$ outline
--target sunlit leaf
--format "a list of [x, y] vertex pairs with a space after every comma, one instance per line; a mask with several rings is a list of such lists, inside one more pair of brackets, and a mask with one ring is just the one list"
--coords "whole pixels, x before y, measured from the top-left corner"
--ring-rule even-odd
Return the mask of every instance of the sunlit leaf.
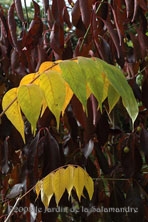
[[82, 195], [84, 197], [83, 193], [84, 187], [85, 187], [88, 193], [90, 199], [91, 199], [94, 191], [94, 184], [92, 179], [84, 169], [78, 166], [77, 167], [70, 165], [69, 164], [66, 168], [62, 167], [57, 170], [50, 173], [44, 178], [35, 185], [35, 190], [37, 194], [37, 198], [39, 194], [41, 191], [41, 199], [43, 203], [46, 208], [49, 206], [52, 195], [53, 196], [54, 194], [57, 206], [66, 189], [68, 192], [70, 198], [72, 189], [75, 189], [77, 195], [80, 201]]
[[106, 97], [107, 95], [107, 91], [108, 90], [104, 90], [104, 86], [105, 88], [106, 89], [105, 81], [106, 81], [104, 74], [102, 65], [98, 66], [96, 66], [94, 61], [93, 60], [88, 58], [78, 57], [78, 61], [80, 65], [81, 68], [85, 74], [87, 79], [87, 83], [91, 91], [97, 99], [99, 103], [100, 108], [102, 107], [102, 103]]
[[64, 184], [68, 181], [63, 180], [64, 177], [63, 176], [65, 172], [65, 169], [61, 168], [61, 169], [56, 171], [53, 178], [52, 182], [53, 186], [53, 191], [55, 195], [56, 203], [58, 205], [61, 198], [65, 190], [66, 184]]
[[103, 61], [97, 58], [95, 58], [95, 62], [98, 67], [101, 67], [102, 65], [103, 72], [107, 77], [109, 81], [112, 86], [121, 97], [122, 99], [123, 104], [132, 120], [134, 122], [137, 117], [138, 113], [138, 106], [137, 102], [135, 98], [132, 90], [123, 74], [121, 70], [116, 67], [112, 65], [110, 65]]
[[63, 176], [64, 176], [64, 180], [66, 181], [65, 184], [66, 184], [65, 189], [66, 187], [69, 197], [70, 197], [72, 189], [73, 189], [73, 185], [74, 177], [75, 168], [74, 167], [70, 165], [71, 166], [69, 166], [66, 168]]
[[51, 71], [44, 73], [40, 76], [40, 85], [44, 93], [47, 104], [52, 113], [55, 115], [57, 122], [58, 125], [59, 123], [59, 118], [65, 101], [66, 91], [65, 87], [65, 83], [61, 76], [58, 72], [51, 70]]
[[28, 120], [31, 124], [33, 129], [33, 132], [35, 132], [37, 120], [38, 120], [41, 110], [42, 103], [43, 99], [43, 95], [42, 92], [38, 86], [33, 84], [29, 84], [31, 85], [23, 85], [18, 88], [18, 92], [17, 97], [18, 95], [18, 101], [20, 105], [23, 112]]
[[74, 176], [73, 186], [75, 187], [76, 191], [79, 201], [81, 200], [81, 196], [82, 196], [85, 183], [85, 173], [82, 169], [82, 168], [77, 167], [76, 169], [75, 167]]
[[25, 85], [33, 83], [34, 84], [39, 85], [39, 77], [38, 79], [39, 75], [38, 73], [31, 73], [27, 75], [22, 78], [22, 80], [21, 80], [19, 85], [22, 86], [20, 85]]
[[3, 110], [7, 109], [5, 113], [6, 113], [7, 117], [12, 123], [19, 132], [21, 135], [23, 139], [23, 141], [25, 141], [24, 128], [24, 123], [21, 112], [19, 102], [18, 104], [17, 95], [17, 88], [14, 88], [10, 90], [4, 95], [2, 102], [2, 104]]
[[43, 72], [47, 71], [53, 67], [54, 67], [54, 62], [48, 61], [44, 62], [40, 65], [38, 72], [40, 73], [44, 73]]
[[74, 61], [73, 61], [68, 60], [64, 61], [59, 64], [62, 71], [62, 76], [69, 85], [73, 92], [77, 97], [80, 101], [84, 107], [85, 109], [86, 107], [86, 103], [87, 99], [86, 94], [86, 77], [85, 72], [83, 72], [79, 65]]
[[55, 174], [51, 173], [45, 177], [42, 184], [41, 191], [41, 199], [46, 208], [47, 208], [54, 193], [53, 181], [54, 175]]

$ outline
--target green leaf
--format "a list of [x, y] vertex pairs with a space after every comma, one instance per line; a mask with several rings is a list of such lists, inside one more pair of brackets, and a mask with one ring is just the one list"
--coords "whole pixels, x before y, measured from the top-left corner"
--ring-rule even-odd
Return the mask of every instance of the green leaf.
[[86, 96], [86, 78], [85, 74], [77, 62], [72, 60], [67, 60], [65, 61], [64, 61], [59, 64], [62, 71], [62, 76], [64, 79], [69, 85], [73, 92], [77, 97], [80, 101], [86, 110], [87, 97]]
[[91, 91], [94, 95], [98, 101], [99, 103], [100, 108], [102, 107], [102, 103], [105, 99], [107, 97], [108, 89], [108, 81], [104, 75], [103, 70], [103, 68], [101, 64], [98, 66], [96, 64], [93, 59], [82, 57], [78, 57], [78, 62], [80, 66], [80, 67], [83, 71], [83, 73], [85, 73], [87, 80], [88, 85]]
[[4, 95], [2, 102], [2, 106], [3, 110], [7, 109], [5, 113], [7, 116], [7, 117], [12, 123], [19, 132], [20, 133], [22, 137], [24, 142], [25, 142], [24, 127], [24, 123], [21, 112], [20, 107], [19, 103], [18, 105], [17, 94], [17, 88], [14, 88], [10, 90]]
[[117, 92], [112, 86], [113, 85], [109, 85], [108, 94], [108, 98], [109, 108], [109, 112], [113, 111], [112, 110], [119, 100], [120, 96]]
[[59, 125], [59, 120], [60, 116], [65, 100], [66, 94], [65, 83], [61, 76], [57, 71], [51, 70], [44, 73], [40, 76], [40, 86], [44, 93], [47, 104], [52, 113], [55, 115], [57, 121], [57, 125]]
[[132, 120], [133, 123], [137, 117], [138, 113], [138, 105], [133, 93], [133, 92], [127, 81], [125, 77], [120, 69], [112, 65], [110, 65], [103, 61], [97, 58], [95, 58], [95, 62], [98, 67], [102, 66], [103, 68], [103, 72], [106, 76], [108, 78], [109, 82], [119, 95], [121, 96], [123, 104]]
[[31, 123], [33, 130], [34, 133], [36, 129], [36, 124], [40, 114], [42, 105], [43, 98], [43, 94], [39, 87], [38, 86], [33, 84], [28, 84], [30, 85], [23, 85], [18, 87], [18, 92], [17, 97], [18, 95], [18, 101], [24, 114], [28, 120]]

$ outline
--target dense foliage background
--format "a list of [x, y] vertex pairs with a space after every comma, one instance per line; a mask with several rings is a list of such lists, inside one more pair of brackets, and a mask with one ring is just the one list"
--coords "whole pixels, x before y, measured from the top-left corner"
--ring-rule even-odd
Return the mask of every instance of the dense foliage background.
[[[148, 114], [148, 28], [148, 4], [146, 0], [117, 0], [105, 1], [87, 0], [67, 1], [61, 0], [43, 1], [43, 8], [33, 1], [30, 7], [21, 8], [21, 0], [15, 0], [9, 6], [1, 2], [0, 11], [0, 95], [2, 101], [3, 96], [10, 88], [17, 87], [22, 77], [37, 70], [42, 62], [68, 59], [80, 56], [90, 57], [94, 56], [121, 68], [131, 87], [139, 104], [139, 114], [133, 127], [130, 118], [120, 102], [109, 115], [107, 101], [104, 102], [102, 113], [97, 109], [98, 105], [94, 97], [88, 98], [88, 116], [84, 112], [81, 104], [74, 95], [70, 105], [61, 119], [60, 130], [57, 130], [55, 118], [48, 108], [43, 117], [39, 119], [35, 138], [31, 133], [30, 126], [27, 119], [25, 132], [26, 144], [24, 144], [20, 135], [8, 120], [1, 108], [0, 141], [0, 213], [2, 221], [10, 213], [10, 206], [14, 205], [17, 196], [25, 193], [40, 179], [56, 168], [67, 163], [77, 164], [85, 168], [96, 184], [92, 203], [83, 198], [80, 204], [74, 192], [72, 201], [68, 201], [67, 194], [62, 198], [60, 206], [75, 207], [85, 207], [89, 210], [92, 206], [99, 207], [113, 207], [117, 208], [126, 206], [138, 208], [138, 213], [98, 213], [94, 212], [90, 213], [81, 211], [64, 213], [42, 213], [44, 208], [39, 200], [35, 202], [36, 195], [32, 191], [22, 199], [19, 206], [26, 207], [35, 206], [43, 208], [36, 216], [35, 211], [17, 212], [12, 215], [12, 221], [32, 221], [35, 216], [37, 221], [116, 221], [148, 221], [147, 213], [148, 171], [147, 165], [148, 157], [148, 124], [147, 120]], [[56, 205], [53, 197], [51, 207]]]

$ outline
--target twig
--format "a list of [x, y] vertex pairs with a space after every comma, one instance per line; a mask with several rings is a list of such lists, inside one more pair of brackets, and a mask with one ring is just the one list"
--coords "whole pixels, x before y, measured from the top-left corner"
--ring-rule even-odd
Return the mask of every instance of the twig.
[[4, 222], [8, 222], [11, 216], [15, 209], [22, 197], [18, 197], [14, 205], [8, 215]]

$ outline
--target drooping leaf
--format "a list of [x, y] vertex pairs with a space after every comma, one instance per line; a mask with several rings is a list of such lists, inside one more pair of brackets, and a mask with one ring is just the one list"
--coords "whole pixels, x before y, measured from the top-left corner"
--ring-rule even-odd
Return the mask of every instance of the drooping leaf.
[[95, 62], [91, 59], [86, 58], [82, 57], [78, 57], [78, 61], [80, 65], [81, 68], [85, 74], [87, 79], [88, 85], [89, 86], [91, 91], [97, 99], [99, 103], [100, 108], [102, 107], [102, 103], [106, 97], [107, 95], [108, 89], [108, 84], [106, 79], [104, 75], [103, 74], [103, 69], [102, 65], [96, 66]]
[[37, 120], [38, 120], [40, 114], [43, 98], [43, 94], [39, 87], [37, 85], [33, 84], [28, 84], [30, 85], [23, 85], [19, 86], [18, 91], [17, 98], [18, 96], [18, 101], [24, 114], [31, 124], [33, 129], [33, 132], [35, 132]]
[[104, 73], [107, 77], [109, 81], [112, 86], [117, 92], [121, 97], [122, 99], [123, 104], [132, 120], [134, 122], [137, 117], [138, 113], [138, 106], [137, 102], [135, 98], [132, 90], [128, 84], [128, 83], [122, 72], [117, 67], [110, 65], [103, 61], [97, 58], [96, 57], [96, 62], [98, 67], [103, 66], [103, 71]]
[[41, 199], [43, 203], [46, 208], [49, 206], [50, 202], [52, 196], [55, 195], [56, 203], [58, 205], [60, 200], [66, 189], [67, 189], [70, 198], [71, 194], [71, 190], [74, 188], [78, 197], [80, 201], [82, 194], [83, 196], [83, 191], [84, 187], [85, 187], [89, 195], [90, 200], [91, 199], [94, 191], [94, 186], [93, 181], [86, 171], [80, 167], [78, 165], [77, 167], [70, 165], [69, 164], [66, 168], [62, 167], [50, 173], [44, 178], [40, 181], [38, 181], [35, 187], [35, 189], [38, 198], [38, 196], [41, 191]]
[[78, 62], [68, 60], [66, 61], [64, 61], [59, 64], [62, 71], [62, 76], [69, 85], [73, 92], [78, 98], [81, 102], [84, 107], [86, 108], [86, 100], [87, 102], [86, 93], [86, 76], [84, 72], [83, 72], [81, 68], [77, 63]]
[[[53, 177], [54, 176], [53, 173], [51, 173], [43, 179], [45, 180], [43, 182], [42, 180], [41, 193], [41, 199], [46, 208], [47, 208], [54, 193], [54, 190]], [[36, 192], [38, 191], [36, 188]]]
[[20, 109], [20, 106], [17, 100], [17, 88], [14, 88], [10, 90], [4, 95], [2, 102], [2, 104], [3, 110], [8, 109], [5, 112], [5, 113], [7, 116], [7, 117], [12, 123], [19, 132], [21, 135], [23, 139], [23, 141], [25, 141], [24, 128], [24, 123]]
[[55, 194], [56, 204], [58, 205], [59, 202], [65, 190], [67, 181], [63, 180], [63, 176], [65, 172], [65, 169], [61, 168], [61, 169], [56, 171], [53, 178], [52, 182], [53, 186], [53, 193]]
[[57, 122], [58, 125], [59, 123], [59, 119], [65, 100], [66, 92], [65, 85], [64, 81], [59, 73], [53, 70], [48, 71], [50, 72], [43, 73], [40, 77], [40, 85], [44, 93], [47, 104], [52, 113], [55, 115]]
[[75, 167], [74, 176], [73, 186], [75, 187], [76, 191], [79, 201], [81, 200], [81, 196], [83, 195], [83, 191], [85, 184], [85, 174], [83, 170], [81, 168], [77, 167], [76, 169]]
[[111, 84], [108, 89], [108, 98], [109, 108], [109, 112], [111, 112], [111, 111], [117, 103], [120, 97], [120, 96], [112, 86]]

